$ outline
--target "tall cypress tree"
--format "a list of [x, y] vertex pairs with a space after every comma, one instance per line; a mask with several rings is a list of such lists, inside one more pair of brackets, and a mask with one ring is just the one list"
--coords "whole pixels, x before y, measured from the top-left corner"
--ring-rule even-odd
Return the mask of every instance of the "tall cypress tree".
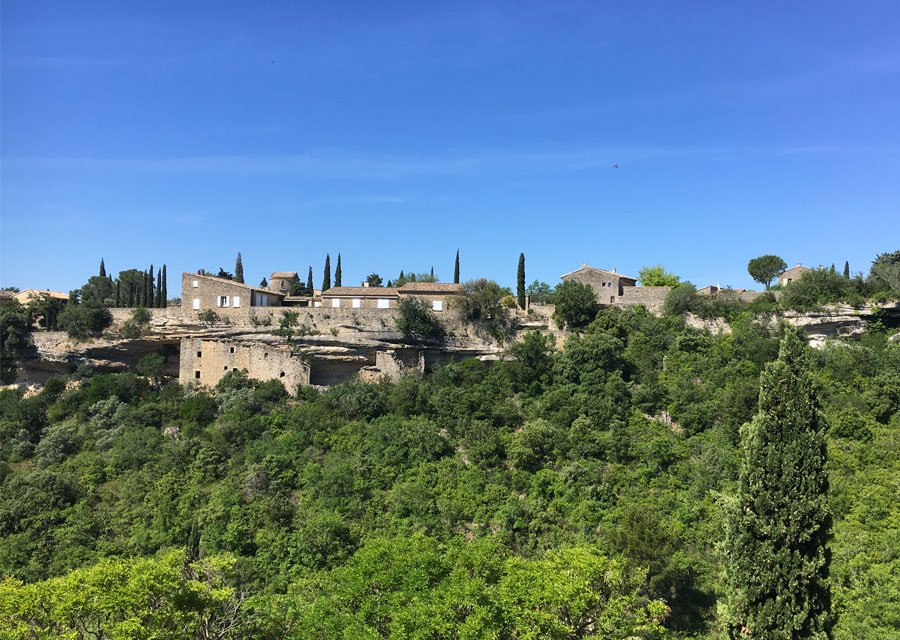
[[341, 259], [341, 255], [339, 252], [336, 265], [335, 274], [335, 279], [334, 286], [338, 287], [342, 286], [342, 274]]
[[101, 261], [99, 271], [99, 276], [102, 277], [106, 277], [106, 271], [104, 261], [102, 257], [101, 256]]
[[120, 282], [116, 280], [115, 306], [117, 308], [121, 306], [120, 301]]
[[157, 273], [157, 281], [156, 292], [154, 300], [154, 307], [158, 308], [162, 306], [161, 304], [162, 288], [162, 270], [160, 269]]
[[843, 273], [844, 278], [848, 279], [850, 278], [850, 274], [849, 263], [850, 262], [846, 261], [845, 262]]
[[149, 308], [153, 306], [154, 300], [154, 268], [151, 263], [148, 276], [146, 297], [145, 300], [145, 307]]
[[314, 291], [313, 276], [312, 268], [313, 267], [309, 266], [307, 282], [307, 287], [310, 296], [314, 295]]
[[827, 458], [825, 428], [809, 369], [807, 351], [795, 329], [788, 329], [781, 343], [778, 359], [767, 365], [761, 376], [758, 414], [741, 430], [743, 454], [738, 495], [726, 521], [726, 591], [730, 597], [726, 618], [726, 631], [732, 639], [788, 640], [798, 638], [824, 640], [831, 637], [833, 622], [829, 574], [830, 552], [826, 545], [830, 538], [831, 518], [827, 502], [828, 481], [825, 469]]
[[165, 308], [167, 305], [167, 273], [166, 264], [164, 264], [162, 268], [161, 295], [161, 302], [160, 307]]
[[325, 264], [323, 277], [322, 292], [324, 292], [330, 288], [331, 288], [331, 275], [330, 258], [330, 254], [326, 254]]
[[525, 309], [525, 258], [524, 253], [520, 253], [517, 271], [517, 301], [518, 305], [521, 309]]
[[242, 262], [242, 258], [240, 250], [237, 255], [235, 267], [234, 280], [235, 282], [243, 284], [244, 282], [244, 275]]
[[454, 284], [459, 284], [460, 274], [459, 249], [457, 250], [456, 255], [454, 271], [454, 281], [453, 279]]

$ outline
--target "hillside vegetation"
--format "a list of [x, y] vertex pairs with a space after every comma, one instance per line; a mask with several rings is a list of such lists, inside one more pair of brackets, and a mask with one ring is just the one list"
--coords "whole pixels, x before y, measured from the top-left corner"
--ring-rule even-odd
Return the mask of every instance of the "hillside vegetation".
[[[760, 372], [778, 353], [778, 329], [763, 327], [744, 312], [732, 316], [729, 336], [689, 329], [678, 315], [660, 318], [637, 309], [605, 309], [559, 352], [539, 333], [530, 333], [500, 362], [465, 361], [393, 383], [347, 382], [321, 394], [304, 387], [291, 397], [278, 381], [258, 382], [232, 371], [213, 389], [154, 384], [134, 374], [94, 375], [89, 371], [51, 380], [38, 395], [0, 391], [0, 575], [0, 637], [269, 638], [722, 638], [724, 510], [736, 491], [741, 458], [740, 429], [757, 412]], [[876, 330], [857, 343], [836, 342], [810, 354], [827, 429], [829, 504], [833, 517], [831, 578], [837, 639], [891, 638], [900, 626], [900, 345]]]

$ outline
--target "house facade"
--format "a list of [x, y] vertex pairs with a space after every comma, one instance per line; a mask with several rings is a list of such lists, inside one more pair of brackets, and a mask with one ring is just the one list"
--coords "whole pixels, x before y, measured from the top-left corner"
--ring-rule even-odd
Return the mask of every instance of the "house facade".
[[398, 289], [386, 287], [370, 287], [366, 285], [357, 287], [333, 287], [321, 293], [321, 308], [374, 308], [385, 309], [396, 308], [398, 301]]
[[779, 275], [778, 280], [778, 284], [783, 286], [796, 281], [805, 273], [814, 270], [799, 263], [794, 267], [786, 270]]
[[208, 275], [202, 271], [196, 273], [182, 272], [182, 309], [184, 317], [190, 317], [207, 310], [211, 310], [225, 318], [237, 320], [249, 320], [251, 308], [280, 306], [284, 295], [260, 288]]
[[590, 285], [596, 293], [598, 302], [602, 304], [615, 304], [620, 301], [625, 294], [625, 289], [636, 286], [637, 279], [617, 273], [614, 268], [610, 271], [588, 266], [584, 261], [580, 269], [560, 276], [563, 281], [569, 280]]
[[432, 311], [439, 313], [449, 310], [452, 298], [465, 294], [465, 288], [462, 284], [444, 283], [408, 282], [400, 287], [398, 291], [400, 299], [409, 298], [419, 298], [426, 302]]

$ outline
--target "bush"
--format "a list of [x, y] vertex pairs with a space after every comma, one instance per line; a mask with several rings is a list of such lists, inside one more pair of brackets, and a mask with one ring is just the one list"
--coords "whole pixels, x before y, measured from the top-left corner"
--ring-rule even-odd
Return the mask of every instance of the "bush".
[[507, 295], [503, 297], [501, 302], [502, 306], [509, 309], [515, 308], [517, 305], [516, 299], [511, 295]]
[[197, 317], [198, 321], [205, 325], [210, 326], [221, 321], [221, 317], [217, 313], [211, 309], [209, 309], [198, 312]]
[[111, 323], [112, 317], [108, 310], [92, 299], [87, 299], [82, 304], [68, 303], [59, 315], [58, 322], [60, 329], [66, 331], [69, 336], [76, 339], [85, 339], [92, 335], [100, 332]]
[[417, 298], [405, 298], [399, 301], [399, 314], [395, 322], [398, 330], [409, 336], [416, 336], [439, 337], [445, 335], [444, 329], [440, 322], [428, 308], [424, 300]]
[[593, 320], [599, 309], [595, 292], [591, 286], [570, 280], [565, 280], [557, 286], [554, 294], [555, 302], [555, 310], [553, 318], [557, 325], [577, 328], [586, 326]]
[[849, 280], [836, 272], [823, 269], [806, 272], [796, 281], [785, 287], [781, 301], [784, 307], [800, 311], [815, 310], [823, 305], [843, 301], [858, 305], [864, 301], [861, 289], [863, 282], [859, 280]]
[[132, 310], [131, 319], [135, 324], [141, 325], [149, 323], [151, 319], [151, 314], [147, 308], [141, 307], [137, 307]]
[[664, 315], [681, 315], [695, 308], [697, 296], [695, 286], [688, 282], [680, 284], [672, 289], [667, 296], [662, 309]]

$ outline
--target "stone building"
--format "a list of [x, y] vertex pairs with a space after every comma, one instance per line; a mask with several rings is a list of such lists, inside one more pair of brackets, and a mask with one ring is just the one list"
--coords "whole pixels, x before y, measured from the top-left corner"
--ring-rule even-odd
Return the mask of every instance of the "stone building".
[[15, 299], [19, 301], [23, 305], [27, 305], [34, 300], [46, 295], [53, 299], [64, 302], [68, 301], [69, 297], [67, 293], [46, 290], [26, 289], [14, 295]]
[[446, 283], [408, 282], [400, 287], [398, 291], [400, 300], [413, 297], [423, 299], [434, 312], [443, 312], [449, 310], [452, 297], [465, 295], [465, 288], [462, 284]]
[[217, 339], [185, 338], [181, 340], [179, 370], [179, 381], [183, 384], [194, 382], [213, 387], [227, 372], [234, 370], [247, 370], [249, 377], [261, 380], [280, 379], [289, 393], [295, 393], [298, 385], [307, 385], [310, 381], [310, 367], [308, 363], [291, 355], [290, 346]]
[[364, 286], [354, 287], [333, 287], [321, 293], [321, 306], [325, 308], [374, 308], [383, 309], [396, 308], [398, 301], [398, 289], [390, 287], [370, 287], [366, 283]]
[[299, 277], [297, 272], [272, 272], [269, 279], [268, 288], [270, 291], [288, 296], [292, 287], [295, 283], [299, 283]]
[[231, 280], [211, 276], [201, 271], [197, 273], [182, 272], [182, 311], [185, 318], [195, 317], [201, 311], [212, 310], [221, 317], [236, 321], [249, 321], [251, 314], [251, 308], [280, 306], [284, 295], [261, 288], [235, 282]]
[[786, 270], [779, 275], [778, 280], [778, 284], [783, 286], [798, 280], [805, 273], [814, 269], [803, 266], [800, 262], [794, 267]]
[[617, 273], [615, 269], [609, 271], [588, 266], [584, 261], [580, 269], [560, 276], [562, 280], [570, 280], [589, 285], [595, 290], [599, 304], [617, 304], [625, 294], [625, 289], [636, 286], [637, 279]]

